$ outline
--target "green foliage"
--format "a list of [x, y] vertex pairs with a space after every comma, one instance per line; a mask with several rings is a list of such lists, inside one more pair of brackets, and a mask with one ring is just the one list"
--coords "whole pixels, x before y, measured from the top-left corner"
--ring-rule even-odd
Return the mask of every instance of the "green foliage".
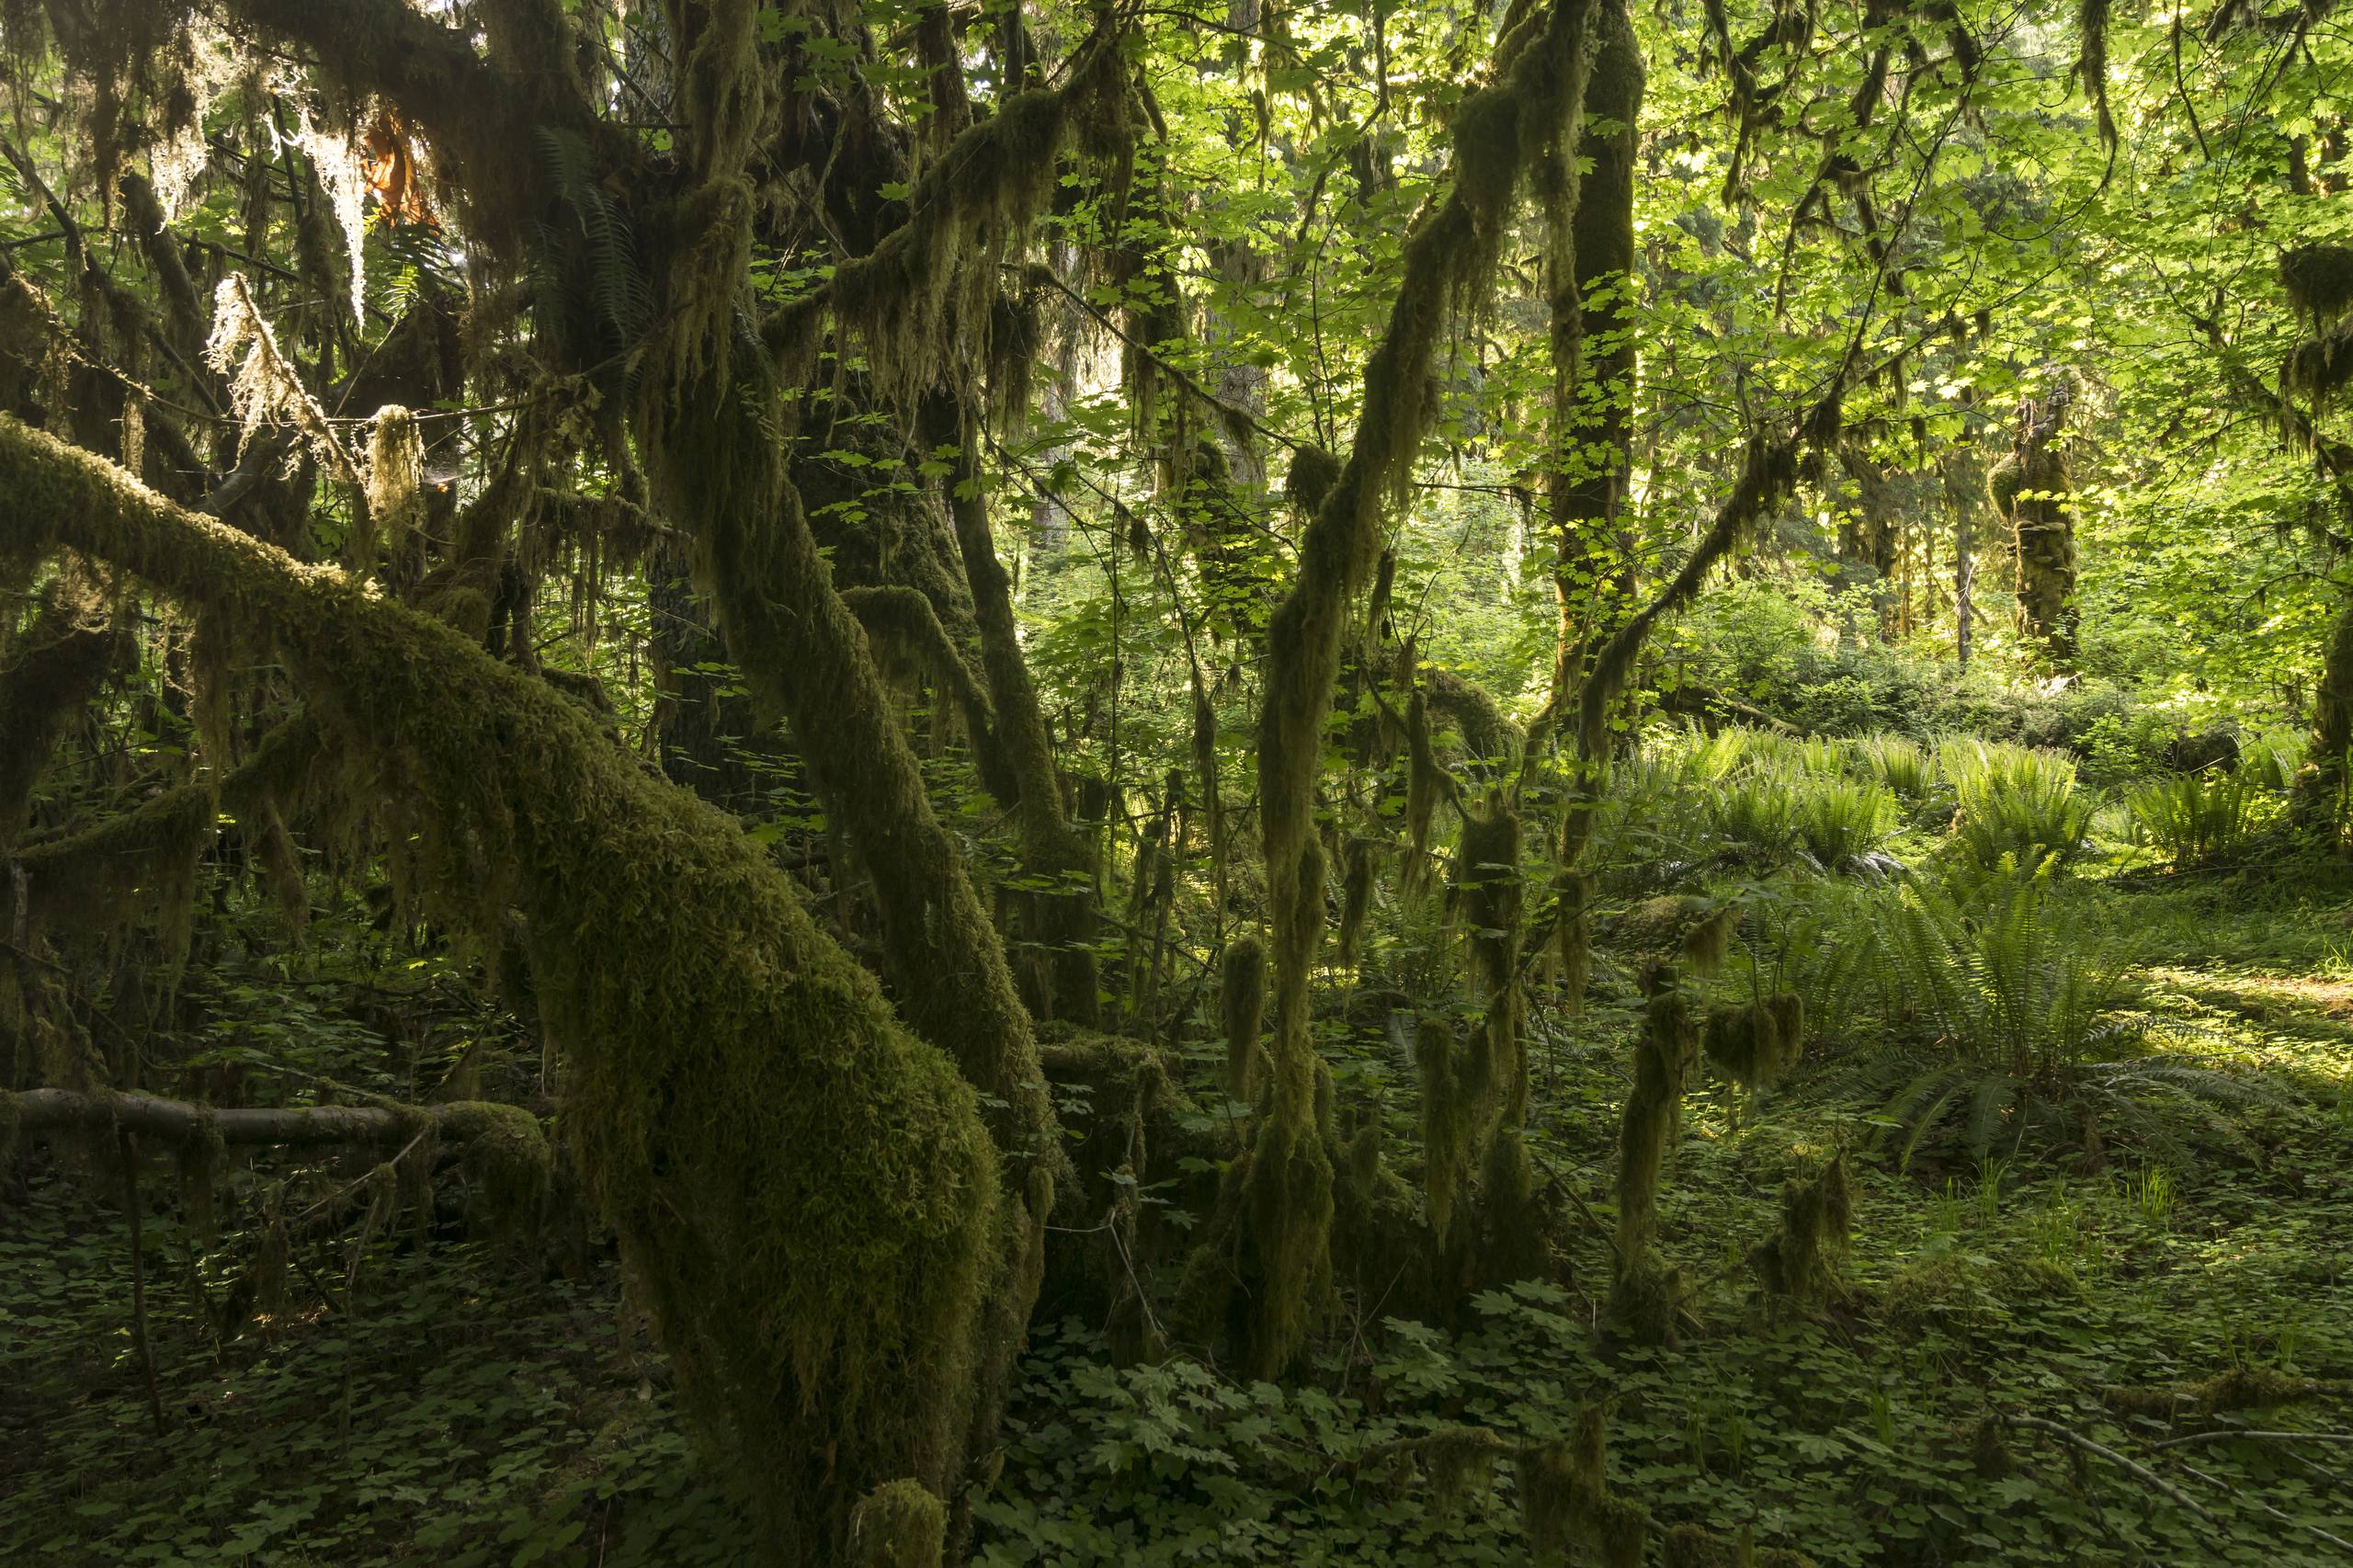
[[2053, 752], [1964, 737], [1948, 737], [1938, 744], [1938, 769], [1951, 782], [1958, 806], [1954, 828], [1954, 846], [1967, 865], [1987, 872], [2008, 861], [2032, 866], [2049, 859], [2061, 867], [2083, 855], [2097, 803], [2077, 790], [2073, 761]]
[[2153, 847], [2177, 871], [2228, 861], [2242, 850], [2252, 830], [2261, 820], [2268, 798], [2258, 778], [2259, 767], [2247, 767], [2242, 773], [2196, 772], [2152, 781], [2130, 790], [2124, 801], [2138, 837]]

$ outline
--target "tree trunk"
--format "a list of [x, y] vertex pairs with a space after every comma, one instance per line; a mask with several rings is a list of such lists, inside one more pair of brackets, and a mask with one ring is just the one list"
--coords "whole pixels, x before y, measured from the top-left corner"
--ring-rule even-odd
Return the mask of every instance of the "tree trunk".
[[2018, 562], [2018, 596], [2021, 631], [2041, 645], [2052, 664], [2063, 672], [2073, 667], [2077, 654], [2078, 614], [2075, 597], [2077, 562], [2073, 484], [2065, 447], [2065, 427], [2075, 396], [2072, 381], [2063, 369], [2046, 371], [2042, 392], [2022, 403], [2011, 470], [2002, 483], [2008, 496]]
[[568, 1051], [566, 1116], [592, 1189], [645, 1288], [698, 1425], [761, 1506], [773, 1554], [785, 1562], [840, 1561], [852, 1504], [865, 1490], [911, 1475], [943, 1497], [961, 1492], [965, 1448], [1032, 1297], [1041, 1189], [1007, 1193], [974, 1094], [941, 1052], [902, 1031], [870, 977], [816, 929], [786, 877], [730, 822], [642, 769], [576, 705], [444, 626], [381, 599], [337, 571], [305, 570], [271, 547], [172, 506], [98, 460], [0, 417], [0, 548], [33, 552], [69, 547], [270, 635], [296, 682], [383, 783], [431, 813], [423, 865], [453, 913], [502, 922], [510, 904], [524, 915], [535, 992], [551, 1035]]
[[1087, 841], [1073, 831], [1066, 818], [1044, 719], [1019, 641], [1009, 577], [997, 556], [978, 452], [978, 417], [968, 398], [938, 389], [925, 399], [917, 418], [924, 446], [934, 453], [951, 447], [957, 453], [942, 481], [975, 617], [998, 743], [1008, 761], [1017, 796], [1012, 802], [1026, 872], [1057, 886], [1024, 893], [1020, 937], [1037, 949], [1040, 960], [1026, 975], [1025, 994], [1033, 1012], [1093, 1027], [1097, 1019], [1095, 866]]

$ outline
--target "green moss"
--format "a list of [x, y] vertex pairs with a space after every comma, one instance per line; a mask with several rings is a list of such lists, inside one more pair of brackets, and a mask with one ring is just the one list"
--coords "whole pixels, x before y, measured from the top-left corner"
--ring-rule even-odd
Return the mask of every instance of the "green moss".
[[[255, 539], [170, 507], [85, 455], [0, 418], [0, 536], [78, 550], [271, 630], [287, 665], [336, 741], [376, 764], [385, 795], [427, 807], [436, 826], [420, 869], [444, 888], [502, 888], [528, 922], [527, 949], [544, 1024], [568, 1059], [564, 1122], [596, 1199], [645, 1294], [699, 1432], [759, 1506], [782, 1558], [837, 1557], [853, 1497], [908, 1474], [943, 1489], [958, 1484], [983, 1370], [1011, 1352], [1007, 1327], [984, 1308], [1019, 1287], [1035, 1226], [1000, 1189], [999, 1162], [971, 1089], [946, 1057], [897, 1027], [873, 979], [816, 930], [790, 881], [732, 821], [639, 769], [579, 708], [442, 626], [372, 596], [335, 572], [302, 568]], [[494, 1113], [480, 1132], [520, 1133]]]
[[1606, 1478], [1606, 1410], [1588, 1405], [1580, 1411], [1568, 1440], [1523, 1449], [1516, 1468], [1519, 1504], [1532, 1557], [1540, 1563], [1563, 1562], [1572, 1554], [1605, 1568], [1641, 1568], [1650, 1532], [1648, 1517], [1641, 1507], [1611, 1494]]
[[1220, 1002], [1226, 1048], [1225, 1079], [1227, 1094], [1234, 1100], [1246, 1103], [1251, 1099], [1252, 1069], [1263, 1024], [1267, 985], [1267, 964], [1264, 946], [1256, 936], [1245, 934], [1230, 940], [1222, 957]]
[[2312, 1398], [2341, 1398], [2353, 1393], [2353, 1380], [2314, 1380], [2298, 1377], [2269, 1368], [2240, 1367], [2200, 1382], [2156, 1389], [2111, 1388], [2103, 1392], [2109, 1405], [2128, 1413], [2172, 1419], [2186, 1415], [2210, 1415], [2253, 1409], [2265, 1409]]
[[920, 1483], [909, 1478], [883, 1483], [861, 1500], [852, 1514], [850, 1531], [850, 1562], [861, 1568], [939, 1568], [948, 1516], [941, 1501]]
[[483, 1187], [491, 1212], [506, 1223], [518, 1223], [535, 1217], [553, 1181], [553, 1154], [537, 1117], [522, 1107], [486, 1101], [457, 1102], [438, 1108], [434, 1119], [441, 1137], [456, 1143], [468, 1174]]
[[1790, 1299], [1804, 1306], [1820, 1305], [1834, 1286], [1830, 1264], [1849, 1248], [1853, 1218], [1853, 1192], [1844, 1152], [1831, 1158], [1811, 1179], [1791, 1178], [1785, 1184], [1777, 1230], [1751, 1251], [1751, 1261], [1768, 1295]]

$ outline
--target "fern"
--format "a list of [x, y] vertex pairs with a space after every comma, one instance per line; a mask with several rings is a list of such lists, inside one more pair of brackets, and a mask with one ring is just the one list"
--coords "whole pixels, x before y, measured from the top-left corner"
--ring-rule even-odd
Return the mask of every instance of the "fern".
[[2243, 849], [2267, 798], [2252, 769], [2238, 777], [2205, 771], [2152, 782], [2133, 790], [2125, 801], [2137, 839], [2153, 846], [2177, 871], [2226, 861]]
[[1952, 785], [1958, 808], [1954, 840], [1962, 858], [1979, 869], [1992, 869], [2006, 858], [2029, 864], [2048, 860], [2063, 865], [2083, 852], [2097, 801], [2077, 789], [2074, 762], [2059, 753], [1967, 738], [1949, 738], [1938, 746], [1938, 767]]

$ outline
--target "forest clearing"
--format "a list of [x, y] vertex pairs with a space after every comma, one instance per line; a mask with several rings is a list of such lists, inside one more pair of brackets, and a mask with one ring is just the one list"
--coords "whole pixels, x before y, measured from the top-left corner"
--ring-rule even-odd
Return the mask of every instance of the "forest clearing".
[[2353, 32], [2333, 0], [2040, 6], [1963, 0], [0, 0], [0, 1561], [67, 1564], [1593, 1564], [1597, 1566], [2353, 1563]]

